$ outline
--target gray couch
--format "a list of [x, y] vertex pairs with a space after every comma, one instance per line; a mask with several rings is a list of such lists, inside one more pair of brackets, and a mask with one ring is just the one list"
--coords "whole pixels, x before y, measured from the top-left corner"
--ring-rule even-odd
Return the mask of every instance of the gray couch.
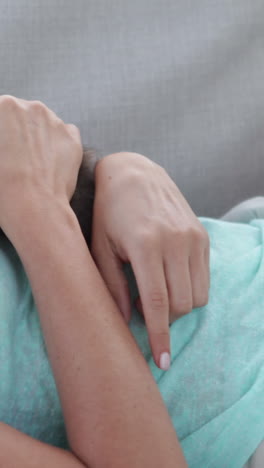
[[[264, 194], [263, 178], [264, 172], [264, 4], [263, 0], [116, 0], [1, 0], [0, 5], [0, 94], [9, 94], [29, 100], [38, 99], [50, 107], [66, 122], [73, 122], [80, 128], [83, 142], [96, 147], [101, 155], [124, 150], [142, 153], [164, 166], [175, 181], [197, 215], [219, 217], [233, 205], [246, 198]], [[250, 466], [258, 466], [253, 461]]]

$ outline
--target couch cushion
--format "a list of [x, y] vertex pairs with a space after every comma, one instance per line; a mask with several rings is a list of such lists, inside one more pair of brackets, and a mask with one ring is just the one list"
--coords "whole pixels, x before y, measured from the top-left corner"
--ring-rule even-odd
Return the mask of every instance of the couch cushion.
[[263, 0], [231, 2], [227, 0], [163, 0], [136, 0], [132, 2], [120, 0], [108, 0], [64, 0], [12, 0], [2, 0], [0, 6], [0, 55], [1, 71], [0, 94], [10, 94], [26, 99], [41, 99], [67, 122], [72, 122], [80, 127], [83, 141], [97, 148], [103, 154], [124, 150], [139, 152], [164, 165], [181, 189], [198, 216], [219, 216], [232, 205], [243, 199], [263, 194], [264, 150], [264, 56], [263, 52], [264, 6]]

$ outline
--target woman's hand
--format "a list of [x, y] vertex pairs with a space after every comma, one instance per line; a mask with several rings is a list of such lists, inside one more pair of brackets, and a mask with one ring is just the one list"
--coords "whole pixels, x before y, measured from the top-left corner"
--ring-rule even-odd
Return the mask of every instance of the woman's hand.
[[41, 196], [47, 198], [55, 198], [59, 201], [69, 203], [75, 189], [79, 168], [81, 164], [83, 154], [79, 130], [74, 124], [66, 124], [52, 111], [39, 101], [28, 101], [8, 95], [1, 95], [0, 100], [0, 227], [8, 234], [12, 226], [17, 229], [13, 222], [19, 209], [20, 201], [29, 201], [32, 197]]
[[130, 262], [136, 277], [152, 351], [156, 364], [161, 368], [160, 359], [161, 353], [170, 351], [169, 323], [189, 312], [194, 308], [204, 306], [208, 301], [209, 279], [209, 237], [206, 231], [175, 184], [162, 167], [143, 156], [136, 153], [121, 153], [106, 156], [98, 162], [95, 170], [96, 190], [93, 219], [93, 231], [91, 252], [100, 272], [117, 304], [128, 321], [130, 314], [130, 299], [128, 285], [122, 269], [123, 262]]

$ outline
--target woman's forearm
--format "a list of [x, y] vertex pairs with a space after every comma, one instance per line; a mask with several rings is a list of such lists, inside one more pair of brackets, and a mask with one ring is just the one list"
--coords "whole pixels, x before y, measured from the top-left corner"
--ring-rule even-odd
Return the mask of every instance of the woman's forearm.
[[57, 203], [53, 200], [34, 200], [21, 203], [15, 225], [20, 227], [13, 230], [10, 239], [14, 245], [23, 263], [30, 281], [63, 410], [68, 438], [72, 450], [82, 462], [91, 467], [138, 468], [149, 466], [153, 468], [181, 468], [186, 466], [171, 420], [152, 375], [132, 335], [123, 320], [94, 263], [82, 235], [77, 219], [69, 206]]
[[47, 444], [37, 440], [27, 435], [4, 423], [0, 422], [0, 467], [7, 468], [12, 468], [16, 467], [21, 468], [86, 468], [86, 466], [74, 455], [70, 452]]

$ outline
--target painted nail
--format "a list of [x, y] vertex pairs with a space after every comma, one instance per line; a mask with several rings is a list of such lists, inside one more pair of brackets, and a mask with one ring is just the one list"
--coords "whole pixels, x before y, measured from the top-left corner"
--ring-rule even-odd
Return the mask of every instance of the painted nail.
[[167, 352], [163, 352], [160, 357], [160, 368], [164, 370], [168, 370], [170, 366], [170, 354]]

